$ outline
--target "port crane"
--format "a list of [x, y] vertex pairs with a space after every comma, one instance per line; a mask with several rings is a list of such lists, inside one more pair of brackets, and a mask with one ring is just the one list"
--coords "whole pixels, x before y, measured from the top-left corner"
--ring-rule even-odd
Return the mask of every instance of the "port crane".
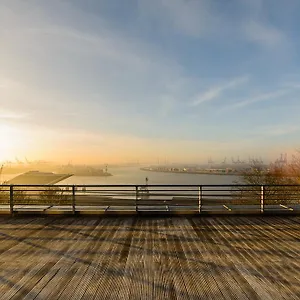
[[239, 155], [237, 159], [238, 160], [234, 160], [233, 156], [232, 159], [232, 163], [235, 164], [241, 164], [242, 162], [239, 157]]
[[0, 168], [0, 184], [2, 184], [1, 177], [2, 179], [2, 174], [4, 166], [4, 164], [2, 164]]
[[280, 156], [280, 158], [276, 159], [275, 164], [279, 166], [282, 166], [287, 165], [287, 154], [285, 153], [286, 154], [281, 153]]
[[213, 164], [214, 163], [211, 157], [208, 159], [208, 163], [210, 164]]
[[20, 161], [16, 156], [15, 160], [17, 164], [25, 164], [21, 161]]
[[25, 160], [28, 165], [30, 165], [32, 162], [27, 159], [27, 157], [25, 157]]

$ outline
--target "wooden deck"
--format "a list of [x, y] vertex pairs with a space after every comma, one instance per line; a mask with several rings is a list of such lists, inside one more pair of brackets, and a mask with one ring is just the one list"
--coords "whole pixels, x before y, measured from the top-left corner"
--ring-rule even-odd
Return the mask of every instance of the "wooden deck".
[[0, 218], [0, 299], [143, 299], [300, 299], [300, 216], [275, 217], [257, 216], [228, 216], [226, 217], [172, 217], [150, 218], [128, 217], [110, 218], [88, 217], [36, 217]]

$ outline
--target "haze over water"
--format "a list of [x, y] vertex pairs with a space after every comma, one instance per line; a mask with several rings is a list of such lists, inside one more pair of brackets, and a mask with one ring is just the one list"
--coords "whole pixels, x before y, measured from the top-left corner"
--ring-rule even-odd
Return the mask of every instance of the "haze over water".
[[148, 184], [181, 184], [183, 185], [188, 184], [192, 185], [225, 184], [231, 184], [238, 178], [237, 176], [217, 175], [193, 174], [159, 173], [161, 172], [149, 172], [140, 170], [138, 167], [131, 167], [123, 168], [113, 168], [110, 170], [113, 175], [108, 177], [80, 176], [73, 176], [61, 182], [60, 184], [105, 184], [145, 184], [145, 179], [147, 176], [149, 180]]

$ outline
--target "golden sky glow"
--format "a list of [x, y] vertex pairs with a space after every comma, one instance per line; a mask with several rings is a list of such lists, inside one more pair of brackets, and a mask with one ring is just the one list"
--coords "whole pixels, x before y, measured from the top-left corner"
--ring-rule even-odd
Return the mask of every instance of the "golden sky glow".
[[[30, 161], [39, 159], [64, 163], [113, 163], [132, 162], [149, 163], [166, 162], [170, 163], [179, 162], [197, 163], [206, 162], [208, 157], [215, 159], [223, 160], [225, 158], [219, 154], [219, 146], [226, 153], [230, 152], [234, 156], [240, 155], [243, 159], [242, 153], [252, 156], [256, 149], [251, 140], [241, 140], [235, 143], [229, 142], [210, 142], [190, 140], [167, 140], [156, 138], [139, 138], [132, 136], [126, 136], [88, 131], [63, 129], [57, 130], [41, 127], [29, 127], [18, 125], [13, 125], [2, 123], [0, 125], [0, 135], [2, 139], [0, 146], [0, 161], [10, 160], [14, 161], [17, 158], [23, 162], [27, 157]], [[275, 158], [281, 148], [278, 145], [271, 150], [265, 147], [260, 149], [261, 155], [273, 155]], [[199, 152], [194, 149], [201, 149]], [[247, 155], [243, 157], [247, 160]], [[228, 161], [232, 158], [228, 156]]]
[[5, 124], [0, 124], [0, 136], [1, 140], [0, 145], [0, 161], [3, 160], [7, 159], [12, 157], [12, 155], [16, 154], [20, 148], [24, 147], [24, 141], [22, 137], [22, 133], [20, 131], [13, 127], [9, 125]]
[[[299, 43], [298, 29], [300, 25], [298, 16], [286, 14], [286, 24], [282, 23], [285, 18], [273, 18], [265, 5], [258, 5], [254, 0], [236, 1], [232, 4], [216, 1], [215, 5], [206, 5], [212, 1], [158, 0], [119, 1], [122, 8], [117, 8], [113, 3], [118, 1], [51, 1], [0, 0], [0, 163], [6, 160], [41, 160], [79, 163], [164, 162], [206, 163], [209, 157], [216, 161], [240, 157], [246, 161], [250, 157], [261, 157], [266, 160], [279, 157], [280, 153], [293, 152], [299, 147], [300, 125], [300, 103], [298, 95], [300, 90]], [[280, 16], [288, 8], [284, 1], [272, 1], [274, 15]], [[299, 4], [289, 11], [300, 12], [300, 2], [295, 0]]]

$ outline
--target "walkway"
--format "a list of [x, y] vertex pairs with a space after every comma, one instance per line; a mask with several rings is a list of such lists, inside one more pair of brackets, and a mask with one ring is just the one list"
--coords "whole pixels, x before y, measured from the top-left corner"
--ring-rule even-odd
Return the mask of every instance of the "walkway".
[[142, 218], [132, 217], [106, 218], [91, 217], [51, 217], [0, 217], [0, 299], [128, 299], [291, 299], [300, 299], [300, 216], [275, 217], [259, 216], [199, 217]]

